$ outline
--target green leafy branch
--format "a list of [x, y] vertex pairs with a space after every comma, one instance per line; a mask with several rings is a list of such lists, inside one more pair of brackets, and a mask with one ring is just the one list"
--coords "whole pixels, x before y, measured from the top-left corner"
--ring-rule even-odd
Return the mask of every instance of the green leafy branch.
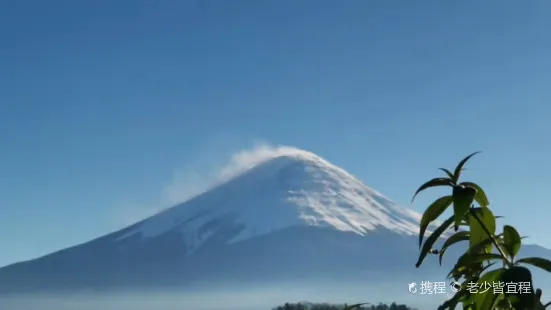
[[[521, 247], [523, 239], [514, 227], [509, 225], [504, 225], [502, 233], [496, 234], [496, 221], [499, 217], [494, 215], [490, 208], [490, 203], [483, 189], [474, 182], [459, 182], [465, 163], [473, 156], [481, 152], [475, 152], [461, 160], [453, 172], [444, 168], [438, 168], [445, 173], [446, 177], [433, 178], [419, 187], [413, 197], [412, 202], [419, 193], [429, 188], [436, 187], [451, 187], [451, 195], [438, 198], [425, 210], [420, 223], [419, 244], [420, 252], [416, 267], [420, 267], [422, 263], [428, 254], [438, 254], [440, 265], [445, 252], [452, 246], [463, 241], [469, 241], [469, 246], [463, 255], [459, 257], [455, 265], [449, 273], [447, 279], [462, 280], [461, 287], [453, 297], [441, 305], [439, 309], [455, 309], [460, 302], [464, 309], [483, 310], [503, 309], [526, 310], [541, 310], [549, 306], [551, 302], [544, 305], [541, 301], [542, 289], [534, 290], [531, 271], [520, 264], [532, 265], [551, 273], [551, 261], [543, 258], [533, 257], [514, 260]], [[506, 283], [529, 283], [525, 291], [512, 293], [490, 290], [483, 293], [472, 293], [466, 288], [495, 282]], [[453, 204], [453, 214], [442, 223], [424, 240], [428, 226], [436, 220]], [[434, 245], [442, 236], [445, 231], [453, 228], [455, 232], [444, 243], [440, 249], [433, 249]], [[502, 267], [490, 270], [500, 260]], [[468, 230], [459, 230], [464, 226]]]

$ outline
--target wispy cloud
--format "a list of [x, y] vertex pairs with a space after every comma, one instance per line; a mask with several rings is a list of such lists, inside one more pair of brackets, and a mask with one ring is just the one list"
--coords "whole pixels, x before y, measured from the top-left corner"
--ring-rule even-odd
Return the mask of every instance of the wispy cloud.
[[253, 167], [263, 162], [279, 156], [295, 154], [303, 151], [294, 147], [279, 145], [281, 146], [275, 146], [265, 142], [255, 142], [251, 147], [232, 152], [223, 153], [210, 150], [209, 151], [198, 155], [196, 160], [189, 161], [182, 167], [176, 169], [167, 185], [161, 191], [158, 203], [154, 204], [149, 207], [121, 207], [117, 208], [117, 216], [119, 223], [124, 223], [121, 225], [129, 225], [159, 212], [173, 206], [186, 201], [193, 197], [205, 192], [222, 183], [232, 179]]
[[222, 165], [211, 164], [206, 167], [199, 168], [195, 166], [192, 166], [176, 172], [171, 183], [164, 188], [163, 195], [164, 200], [170, 205], [172, 205], [183, 202], [197, 195], [209, 190], [222, 183], [232, 179], [253, 167], [261, 163], [273, 158], [284, 155], [296, 154], [303, 151], [294, 147], [286, 146], [274, 146], [264, 142], [256, 142], [249, 148], [243, 149], [233, 153], [226, 162]]
[[231, 179], [257, 165], [271, 159], [279, 156], [288, 155], [304, 152], [303, 150], [288, 146], [273, 146], [266, 143], [257, 143], [251, 148], [242, 150], [233, 154], [228, 164], [227, 164], [218, 172], [218, 181], [226, 181]]

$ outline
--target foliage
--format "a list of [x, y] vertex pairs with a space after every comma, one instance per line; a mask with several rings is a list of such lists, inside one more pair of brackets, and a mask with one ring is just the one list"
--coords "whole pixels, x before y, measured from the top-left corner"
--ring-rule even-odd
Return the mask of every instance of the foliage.
[[389, 305], [381, 303], [377, 305], [366, 304], [350, 305], [352, 306], [344, 305], [321, 303], [287, 303], [283, 305], [274, 308], [271, 310], [340, 310], [344, 309], [365, 310], [416, 310], [409, 307], [405, 305], [393, 303]]
[[[440, 262], [447, 249], [459, 242], [468, 241], [469, 246], [463, 255], [458, 258], [456, 263], [448, 275], [448, 279], [461, 283], [461, 287], [455, 295], [439, 307], [439, 309], [455, 309], [460, 303], [464, 309], [483, 310], [503, 309], [526, 310], [544, 310], [550, 303], [543, 305], [541, 301], [541, 289], [534, 290], [531, 272], [524, 265], [532, 265], [551, 272], [551, 261], [539, 257], [517, 258], [523, 239], [512, 225], [504, 225], [501, 233], [497, 232], [496, 217], [493, 213], [488, 199], [483, 189], [474, 182], [459, 182], [466, 161], [479, 152], [475, 152], [460, 161], [453, 172], [444, 168], [440, 168], [447, 176], [432, 179], [420, 186], [413, 198], [426, 189], [434, 187], [449, 187], [452, 194], [437, 199], [427, 208], [422, 217], [419, 238], [420, 255], [415, 267], [420, 266], [428, 254], [439, 255]], [[446, 219], [424, 240], [427, 227], [436, 220], [453, 204], [453, 215]], [[444, 243], [440, 249], [433, 249], [434, 243], [448, 230], [455, 232]], [[474, 288], [491, 287], [484, 292], [477, 292]], [[514, 291], [508, 288], [514, 286]]]

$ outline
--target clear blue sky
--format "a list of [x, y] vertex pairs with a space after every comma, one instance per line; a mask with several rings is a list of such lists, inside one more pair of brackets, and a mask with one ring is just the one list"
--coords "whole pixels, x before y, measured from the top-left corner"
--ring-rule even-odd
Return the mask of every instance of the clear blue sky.
[[[163, 201], [163, 191], [171, 184], [174, 173], [191, 169], [199, 173], [259, 139], [270, 143], [290, 145], [310, 150], [356, 175], [372, 187], [407, 207], [417, 185], [438, 173], [436, 167], [451, 166], [471, 151], [484, 151], [470, 163], [468, 176], [485, 187], [496, 211], [534, 241], [551, 247], [549, 223], [551, 200], [548, 190], [551, 171], [551, 88], [551, 1], [327, 1], [323, 0], [233, 1], [124, 1], [17, 1], [3, 1], [0, 18], [0, 265], [27, 259], [87, 240], [122, 227], [127, 218]], [[413, 207], [420, 212], [436, 196], [426, 193]]]

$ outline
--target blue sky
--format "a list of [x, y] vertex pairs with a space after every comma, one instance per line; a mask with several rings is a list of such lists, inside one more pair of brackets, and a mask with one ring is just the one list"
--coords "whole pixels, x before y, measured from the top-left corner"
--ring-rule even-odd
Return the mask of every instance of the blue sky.
[[[351, 172], [382, 193], [407, 207], [417, 186], [437, 173], [438, 166], [453, 167], [459, 159], [475, 150], [484, 151], [470, 163], [466, 175], [485, 187], [496, 213], [504, 216], [532, 241], [551, 247], [548, 219], [551, 199], [548, 193], [551, 151], [551, 92], [551, 38], [550, 1], [328, 1], [322, 0], [236, 1], [5, 1], [0, 12], [0, 150], [0, 265], [34, 257], [99, 236], [128, 224], [154, 209], [172, 203], [167, 191], [176, 187], [183, 194], [208, 181], [208, 177], [235, 152], [250, 147], [256, 140], [308, 149]], [[412, 207], [421, 212], [436, 195], [426, 193]]]

